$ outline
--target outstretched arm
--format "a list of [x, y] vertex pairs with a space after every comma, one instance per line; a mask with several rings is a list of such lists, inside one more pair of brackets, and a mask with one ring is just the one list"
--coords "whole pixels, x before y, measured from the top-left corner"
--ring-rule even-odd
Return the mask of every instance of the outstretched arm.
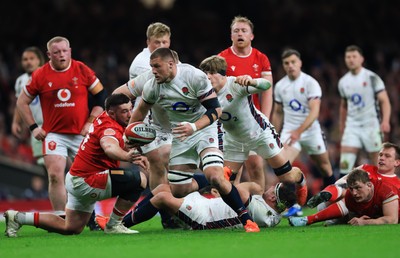
[[142, 99], [140, 99], [140, 101], [138, 105], [138, 107], [133, 110], [132, 115], [130, 119], [129, 123], [132, 123], [138, 121], [143, 121], [148, 113], [152, 106], [152, 105], [147, 103]]
[[366, 216], [362, 216], [359, 218], [352, 218], [348, 223], [348, 224], [353, 225], [371, 225], [392, 224], [397, 224], [398, 222], [398, 215], [399, 203], [397, 198], [387, 203], [383, 204], [382, 208], [383, 212], [383, 216], [375, 219], [371, 219], [370, 217]]

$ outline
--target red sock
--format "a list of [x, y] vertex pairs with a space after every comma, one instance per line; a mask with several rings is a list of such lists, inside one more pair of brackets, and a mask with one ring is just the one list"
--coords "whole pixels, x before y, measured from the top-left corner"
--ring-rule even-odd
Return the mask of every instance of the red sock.
[[39, 226], [39, 212], [34, 212], [34, 219], [33, 223], [34, 221], [34, 226], [37, 227]]
[[333, 202], [332, 203], [339, 199], [341, 196], [342, 191], [339, 191], [338, 186], [334, 185], [330, 185], [328, 186], [324, 189], [322, 191], [328, 192], [332, 194], [332, 196], [329, 200], [329, 202]]
[[326, 208], [320, 211], [315, 214], [308, 216], [307, 217], [308, 220], [307, 225], [313, 224], [314, 223], [331, 219], [339, 218], [343, 216], [343, 214], [340, 206], [339, 203], [333, 203]]

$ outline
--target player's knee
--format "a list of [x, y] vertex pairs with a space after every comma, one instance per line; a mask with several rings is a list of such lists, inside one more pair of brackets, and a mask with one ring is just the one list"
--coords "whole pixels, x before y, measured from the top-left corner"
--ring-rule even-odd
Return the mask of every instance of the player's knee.
[[171, 193], [172, 192], [159, 192], [153, 197], [152, 198], [151, 202], [152, 202], [154, 206], [155, 203], [158, 207], [162, 205], [162, 206], [166, 206], [170, 201], [173, 197], [174, 198]]
[[70, 225], [70, 227], [66, 228], [62, 234], [65, 235], [77, 235], [79, 234], [84, 230], [85, 226], [86, 225]]
[[208, 182], [212, 185], [217, 187], [221, 185], [222, 181], [226, 180], [225, 179], [222, 175], [221, 177], [221, 173], [219, 168], [215, 168], [217, 169], [210, 170], [205, 174]]
[[171, 192], [171, 190], [170, 185], [166, 184], [160, 184], [151, 191], [154, 196], [157, 194], [161, 192]]
[[49, 184], [55, 185], [56, 184], [63, 184], [63, 177], [61, 177], [57, 174], [53, 174], [55, 173], [51, 174], [48, 174], [48, 178]]
[[145, 188], [147, 187], [147, 179], [146, 175], [142, 172], [140, 172], [140, 187], [144, 189]]
[[357, 155], [354, 153], [346, 152], [348, 153], [341, 153], [340, 158], [340, 173], [343, 174], [348, 174], [354, 166], [357, 158]]
[[111, 170], [110, 174], [112, 186], [112, 196], [118, 196], [126, 200], [132, 201], [136, 201], [139, 197], [141, 192], [143, 191], [147, 184], [147, 180], [145, 175], [137, 169], [131, 169], [127, 170], [119, 170], [115, 171]]
[[264, 167], [264, 163], [262, 158], [260, 156], [254, 155], [250, 155], [248, 159], [245, 164], [246, 166], [247, 171], [251, 173], [251, 172], [256, 173], [263, 172]]

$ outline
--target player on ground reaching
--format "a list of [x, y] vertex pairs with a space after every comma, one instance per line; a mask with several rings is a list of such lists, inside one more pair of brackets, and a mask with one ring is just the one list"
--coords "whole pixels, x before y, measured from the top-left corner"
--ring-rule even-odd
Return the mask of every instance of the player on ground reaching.
[[400, 211], [398, 190], [392, 185], [382, 180], [375, 178], [371, 178], [367, 172], [361, 169], [355, 169], [348, 175], [346, 180], [348, 187], [346, 191], [344, 199], [334, 203], [317, 213], [306, 217], [289, 217], [289, 223], [293, 226], [306, 226], [317, 222], [346, 217], [347, 224], [355, 225], [398, 224]]
[[[168, 185], [160, 185], [133, 211], [126, 215], [124, 219], [124, 226], [130, 227], [148, 220], [151, 218], [161, 209], [168, 211], [171, 215], [175, 215], [191, 229], [196, 230], [230, 228], [241, 228], [242, 225], [237, 215], [222, 199], [217, 189], [212, 186], [208, 186], [190, 194], [182, 198], [177, 198], [173, 196]], [[245, 182], [237, 185], [238, 191], [250, 214], [259, 227], [273, 227], [280, 223], [281, 219], [280, 213], [287, 207], [290, 207], [294, 203], [296, 198], [294, 194], [281, 183], [275, 185], [264, 191], [260, 186], [253, 182]], [[109, 219], [98, 217], [96, 219], [101, 227]]]
[[5, 212], [6, 224], [6, 236], [11, 237], [17, 237], [17, 232], [22, 225], [32, 225], [49, 231], [67, 235], [81, 233], [83, 229], [89, 220], [94, 208], [96, 201], [107, 199], [111, 197], [117, 197], [115, 205], [105, 230], [106, 233], [117, 233], [130, 234], [138, 232], [128, 229], [122, 225], [121, 221], [123, 217], [139, 197], [147, 182], [145, 175], [137, 170], [119, 168], [119, 161], [131, 162], [147, 170], [149, 166], [147, 159], [139, 154], [135, 149], [125, 150], [123, 136], [125, 128], [129, 122], [132, 106], [129, 98], [123, 94], [116, 94], [107, 98], [105, 105], [106, 111], [97, 117], [85, 138], [82, 142], [72, 166], [66, 177], [66, 185], [68, 196], [65, 219], [53, 214], [34, 212], [19, 212], [10, 210]]

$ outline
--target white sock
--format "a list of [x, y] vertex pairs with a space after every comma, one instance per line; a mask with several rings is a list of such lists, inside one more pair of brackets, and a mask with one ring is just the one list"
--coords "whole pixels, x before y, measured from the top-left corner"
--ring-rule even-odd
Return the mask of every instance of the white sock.
[[16, 218], [17, 222], [18, 222], [23, 225], [34, 225], [34, 212], [19, 212], [16, 214]]
[[109, 226], [113, 226], [121, 222], [123, 218], [126, 213], [126, 212], [118, 210], [115, 206], [110, 216], [110, 218], [107, 224]]

